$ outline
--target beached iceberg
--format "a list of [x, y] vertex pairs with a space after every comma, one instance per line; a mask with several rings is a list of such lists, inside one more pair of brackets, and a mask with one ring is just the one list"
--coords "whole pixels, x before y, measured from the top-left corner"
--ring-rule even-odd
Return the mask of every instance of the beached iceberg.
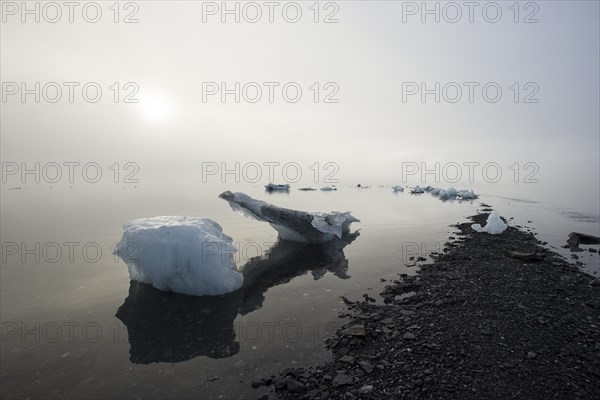
[[343, 234], [348, 233], [351, 222], [361, 222], [348, 212], [313, 213], [281, 208], [259, 200], [254, 199], [243, 193], [223, 192], [219, 197], [229, 202], [232, 209], [257, 220], [268, 222], [278, 232], [281, 239], [307, 243], [324, 243], [336, 237], [341, 238]]
[[224, 234], [220, 225], [210, 219], [194, 217], [172, 216], [135, 219], [124, 225], [124, 232], [115, 252], [127, 265], [131, 279], [139, 282], [148, 283], [161, 290], [197, 296], [210, 295], [218, 295], [234, 291], [243, 285], [243, 275], [236, 269], [233, 254], [236, 250], [232, 243], [232, 238]]
[[488, 217], [487, 221], [485, 226], [483, 227], [479, 224], [473, 224], [472, 228], [478, 232], [486, 232], [492, 234], [500, 234], [506, 230], [507, 226], [505, 222], [501, 219], [499, 214], [497, 211], [493, 211]]

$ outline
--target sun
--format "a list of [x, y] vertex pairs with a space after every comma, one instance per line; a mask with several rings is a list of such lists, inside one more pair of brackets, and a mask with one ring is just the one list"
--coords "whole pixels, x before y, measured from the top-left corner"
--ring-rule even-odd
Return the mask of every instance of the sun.
[[146, 121], [155, 123], [164, 121], [169, 118], [172, 112], [171, 105], [168, 99], [164, 96], [157, 93], [150, 93], [141, 97], [138, 104], [142, 118]]

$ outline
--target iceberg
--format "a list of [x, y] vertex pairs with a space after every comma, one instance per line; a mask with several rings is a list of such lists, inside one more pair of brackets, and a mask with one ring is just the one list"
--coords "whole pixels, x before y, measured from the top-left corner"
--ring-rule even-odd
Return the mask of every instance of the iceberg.
[[449, 200], [459, 198], [462, 200], [473, 200], [478, 198], [479, 196], [472, 191], [474, 190], [467, 190], [465, 189], [461, 190], [457, 190], [453, 187], [447, 189], [435, 188], [431, 188], [429, 193], [433, 196], [438, 196], [442, 201]]
[[478, 195], [473, 192], [473, 190], [461, 190], [457, 192], [457, 195], [463, 200], [473, 200], [478, 198]]
[[500, 234], [506, 230], [507, 226], [505, 222], [501, 219], [499, 214], [497, 211], [493, 211], [488, 217], [487, 221], [485, 226], [483, 227], [479, 224], [473, 224], [472, 227], [475, 231], [480, 232], [486, 232], [492, 234]]
[[270, 183], [267, 185], [265, 185], [265, 189], [268, 191], [289, 191], [290, 189], [290, 185], [288, 184], [276, 184]]
[[404, 192], [404, 187], [400, 186], [393, 186], [392, 188], [393, 192]]
[[254, 199], [244, 193], [227, 191], [218, 196], [229, 202], [232, 209], [257, 220], [267, 222], [278, 232], [281, 239], [286, 240], [307, 243], [323, 243], [331, 240], [335, 237], [340, 238], [349, 231], [351, 222], [361, 222], [348, 212], [313, 213], [281, 208], [259, 200]]
[[232, 238], [224, 234], [219, 224], [207, 218], [176, 216], [162, 216], [132, 220], [124, 225], [124, 233], [114, 252], [127, 264], [131, 280], [150, 284], [160, 290], [198, 296], [209, 295], [220, 295], [234, 291], [243, 286], [243, 275], [236, 269], [233, 254], [236, 250], [232, 243]]
[[448, 189], [443, 189], [439, 191], [439, 198], [442, 200], [446, 200], [454, 198], [457, 196], [457, 192], [455, 188], [452, 187]]
[[326, 186], [319, 189], [322, 191], [336, 191], [337, 189], [337, 187], [333, 186]]

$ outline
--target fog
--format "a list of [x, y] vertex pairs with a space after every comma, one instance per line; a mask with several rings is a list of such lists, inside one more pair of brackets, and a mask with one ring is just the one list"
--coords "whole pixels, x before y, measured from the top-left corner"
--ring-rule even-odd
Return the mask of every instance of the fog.
[[[1, 53], [2, 88], [1, 153], [3, 163], [3, 188], [31, 184], [32, 177], [24, 179], [12, 168], [52, 162], [97, 162], [107, 175], [113, 162], [137, 164], [139, 185], [193, 185], [247, 180], [255, 163], [262, 166], [257, 184], [268, 183], [268, 162], [281, 168], [290, 163], [302, 174], [297, 184], [324, 184], [324, 176], [332, 172], [340, 184], [430, 184], [434, 186], [478, 186], [483, 191], [537, 198], [556, 197], [559, 204], [594, 211], [599, 210], [599, 3], [585, 1], [575, 2], [501, 3], [482, 2], [470, 8], [459, 2], [449, 8], [445, 3], [426, 3], [434, 13], [425, 13], [420, 2], [387, 2], [281, 3], [271, 9], [263, 3], [227, 3], [227, 8], [240, 13], [223, 13], [223, 3], [182, 1], [119, 3], [118, 12], [106, 1], [85, 9], [85, 2], [72, 10], [61, 4], [47, 8], [44, 3], [29, 2], [30, 15], [23, 11], [21, 2], [2, 2]], [[294, 170], [275, 169], [274, 181], [296, 182]], [[238, 171], [222, 177], [223, 169]], [[423, 170], [435, 171], [423, 177]]]

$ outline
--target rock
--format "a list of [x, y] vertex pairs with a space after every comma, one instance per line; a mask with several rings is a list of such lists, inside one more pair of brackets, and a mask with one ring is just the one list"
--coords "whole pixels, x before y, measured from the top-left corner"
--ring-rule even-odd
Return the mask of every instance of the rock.
[[338, 360], [341, 362], [342, 362], [350, 364], [354, 364], [355, 358], [351, 356], [345, 355]]
[[512, 251], [508, 251], [508, 255], [513, 258], [516, 259], [524, 261], [532, 262], [536, 262], [544, 260], [545, 256], [543, 254], [539, 254], [535, 252], [524, 252]]
[[215, 381], [219, 379], [221, 379], [217, 376], [212, 376], [208, 378], [209, 383], [210, 382]]
[[287, 383], [286, 378], [282, 377], [277, 377], [273, 379], [273, 384], [276, 390], [280, 390], [286, 387]]
[[371, 385], [363, 385], [358, 391], [359, 394], [367, 394], [371, 392], [372, 392], [374, 387]]
[[530, 359], [535, 359], [537, 355], [535, 352], [531, 351], [530, 350], [527, 354], [527, 357]]
[[572, 247], [576, 247], [580, 244], [591, 245], [596, 245], [600, 244], [600, 238], [595, 236], [590, 235], [576, 232], [572, 232], [568, 234], [569, 239], [567, 241]]
[[253, 380], [251, 384], [252, 388], [256, 389], [264, 384], [265, 383], [261, 380], [255, 380], [254, 382]]
[[597, 253], [598, 251], [598, 250], [593, 248], [589, 248], [589, 252], [593, 253]]
[[503, 363], [503, 365], [506, 369], [507, 368], [511, 369], [515, 367], [515, 364], [511, 362], [507, 361]]
[[365, 373], [369, 374], [372, 373], [374, 368], [372, 364], [368, 361], [359, 361], [358, 364], [362, 369]]
[[592, 286], [596, 286], [594, 287], [600, 286], [600, 278], [595, 278], [591, 281], [590, 281], [589, 285]]
[[333, 379], [332, 383], [334, 387], [338, 387], [346, 385], [351, 385], [353, 382], [353, 378], [350, 376], [340, 373], [338, 373]]
[[403, 339], [412, 340], [416, 339], [416, 337], [413, 333], [409, 332], [408, 332], [403, 335]]
[[286, 382], [287, 390], [293, 393], [302, 393], [306, 390], [305, 386], [301, 383], [293, 379], [288, 379]]
[[366, 334], [364, 325], [360, 324], [358, 325], [353, 325], [341, 331], [341, 333], [352, 336], [365, 336]]

